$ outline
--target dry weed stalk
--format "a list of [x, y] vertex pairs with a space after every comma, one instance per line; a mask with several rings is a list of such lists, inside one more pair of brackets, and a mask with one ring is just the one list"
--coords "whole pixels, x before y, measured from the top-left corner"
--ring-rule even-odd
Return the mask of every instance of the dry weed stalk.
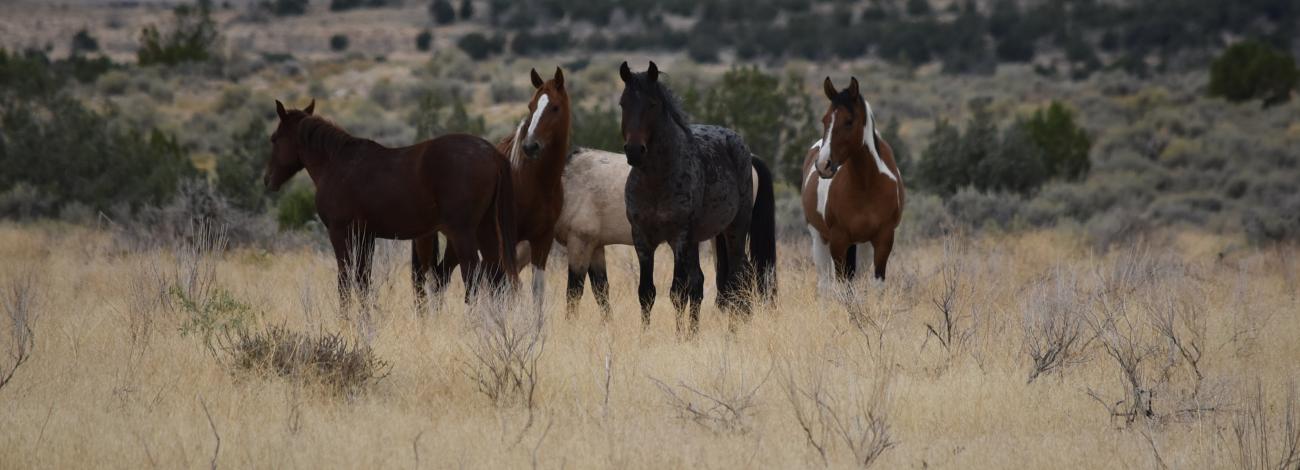
[[465, 372], [478, 386], [478, 390], [499, 406], [522, 405], [531, 411], [536, 405], [536, 393], [539, 381], [538, 365], [545, 348], [545, 318], [542, 313], [530, 308], [522, 308], [510, 301], [511, 296], [503, 292], [485, 292], [477, 298], [470, 308], [473, 333], [468, 344], [473, 361], [467, 364]]
[[754, 415], [758, 404], [757, 397], [759, 391], [771, 375], [774, 368], [769, 368], [768, 372], [755, 384], [742, 373], [734, 381], [729, 359], [723, 354], [715, 372], [707, 383], [702, 386], [689, 384], [683, 381], [678, 382], [679, 394], [673, 387], [654, 377], [649, 378], [663, 393], [669, 406], [675, 410], [680, 418], [692, 421], [715, 433], [730, 433], [743, 434], [751, 431]]
[[[1300, 411], [1296, 407], [1298, 398], [1294, 384], [1289, 385], [1284, 410], [1280, 413], [1268, 411], [1263, 385], [1257, 380], [1255, 393], [1246, 399], [1246, 407], [1238, 415], [1233, 425], [1234, 444], [1237, 452], [1239, 469], [1276, 469], [1280, 470], [1300, 468]], [[1280, 416], [1280, 424], [1271, 420], [1271, 416]]]
[[895, 445], [890, 436], [887, 414], [884, 409], [890, 372], [886, 372], [876, 384], [870, 397], [864, 397], [858, 388], [851, 386], [841, 394], [832, 391], [826, 379], [825, 365], [821, 364], [805, 371], [801, 378], [790, 364], [786, 364], [784, 382], [785, 394], [792, 408], [796, 421], [804, 435], [806, 443], [816, 451], [824, 465], [829, 465], [831, 452], [841, 446], [851, 454], [855, 465], [865, 469], [871, 467], [883, 453]]
[[1032, 382], [1041, 375], [1057, 372], [1067, 367], [1086, 361], [1082, 354], [1096, 336], [1087, 335], [1085, 313], [1086, 303], [1079, 295], [1077, 281], [1072, 274], [1058, 268], [1045, 278], [1032, 285], [1022, 305], [1024, 347], [1032, 362], [1028, 382]]
[[32, 325], [37, 316], [38, 302], [38, 284], [36, 275], [31, 271], [22, 272], [7, 280], [3, 294], [4, 320], [8, 330], [7, 364], [0, 364], [0, 391], [12, 381], [18, 369], [30, 360], [35, 346], [35, 336]]
[[945, 240], [943, 255], [939, 271], [942, 283], [940, 290], [931, 300], [939, 315], [936, 321], [925, 323], [927, 338], [934, 337], [948, 353], [953, 353], [961, 349], [974, 335], [974, 325], [962, 325], [968, 321], [962, 311], [971, 309], [970, 302], [972, 287], [966, 278], [967, 274], [965, 263], [964, 249], [959, 244], [963, 242], [950, 238]]

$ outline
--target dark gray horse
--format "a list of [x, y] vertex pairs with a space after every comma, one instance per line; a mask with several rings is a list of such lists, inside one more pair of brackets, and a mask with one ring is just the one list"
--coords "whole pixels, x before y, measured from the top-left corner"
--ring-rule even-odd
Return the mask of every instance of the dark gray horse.
[[[674, 252], [674, 269], [670, 295], [677, 313], [680, 333], [682, 312], [690, 301], [690, 333], [696, 332], [703, 293], [703, 276], [699, 262], [699, 243], [713, 239], [716, 257], [718, 304], [724, 311], [748, 317], [754, 272], [744, 247], [747, 237], [751, 240], [750, 252], [764, 273], [758, 278], [766, 292], [774, 292], [775, 247], [771, 176], [735, 132], [718, 126], [688, 125], [675, 96], [659, 80], [658, 68], [652, 61], [647, 72], [633, 74], [625, 61], [619, 71], [625, 86], [620, 101], [625, 154], [631, 168], [625, 188], [626, 209], [640, 266], [639, 294], [643, 323], [647, 325], [656, 294], [653, 282], [654, 250], [660, 243], [668, 243]], [[751, 172], [759, 168], [757, 199]]]

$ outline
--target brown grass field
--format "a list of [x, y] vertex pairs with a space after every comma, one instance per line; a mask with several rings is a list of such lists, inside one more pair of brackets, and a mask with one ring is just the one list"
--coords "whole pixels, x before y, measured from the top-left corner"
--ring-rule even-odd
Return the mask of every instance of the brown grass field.
[[[457, 280], [437, 313], [420, 317], [414, 310], [403, 244], [380, 245], [372, 351], [390, 365], [384, 378], [346, 389], [331, 387], [314, 374], [279, 377], [260, 368], [238, 369], [220, 340], [210, 352], [192, 329], [170, 286], [188, 272], [247, 307], [250, 332], [275, 324], [300, 332], [339, 332], [356, 339], [356, 323], [338, 314], [331, 257], [312, 246], [270, 253], [243, 249], [189, 256], [175, 247], [145, 249], [114, 233], [60, 225], [0, 226], [0, 279], [5, 309], [0, 378], [13, 363], [15, 300], [25, 299], [34, 349], [0, 393], [0, 468], [199, 467], [753, 468], [851, 467], [864, 462], [883, 468], [1202, 468], [1295, 466], [1294, 385], [1298, 370], [1297, 261], [1294, 248], [1241, 249], [1235, 239], [1181, 232], [1095, 254], [1083, 239], [1061, 230], [900, 242], [886, 283], [859, 282], [855, 296], [865, 321], [855, 327], [842, 303], [820, 294], [802, 241], [781, 245], [779, 300], [730, 333], [727, 320], [714, 306], [710, 279], [700, 335], [686, 340], [675, 334], [666, 289], [671, 257], [663, 252], [657, 272], [661, 293], [649, 330], [641, 329], [634, 294], [634, 258], [627, 248], [615, 249], [610, 269], [615, 314], [604, 324], [588, 292], [577, 319], [563, 317], [564, 256], [548, 269], [546, 313], [536, 336], [526, 308], [464, 307]], [[508, 388], [493, 401], [478, 381], [486, 367], [521, 366], [524, 385], [535, 384], [532, 400]], [[1033, 345], [1060, 344], [1074, 336], [1058, 366], [1030, 381]], [[502, 348], [499, 338], [516, 338], [534, 349]], [[939, 306], [947, 299], [952, 322], [944, 322]], [[214, 267], [215, 277], [204, 281], [204, 266]]]

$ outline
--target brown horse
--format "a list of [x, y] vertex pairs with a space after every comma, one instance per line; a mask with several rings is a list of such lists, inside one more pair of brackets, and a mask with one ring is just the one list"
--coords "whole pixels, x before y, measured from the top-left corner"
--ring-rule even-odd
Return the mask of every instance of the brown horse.
[[[561, 180], [568, 154], [571, 128], [571, 108], [563, 73], [558, 67], [552, 79], [544, 81], [534, 68], [531, 72], [531, 80], [536, 92], [528, 105], [529, 114], [518, 124], [515, 132], [500, 141], [496, 148], [508, 157], [515, 193], [515, 205], [518, 216], [516, 240], [527, 243], [527, 249], [518, 249], [518, 268], [529, 261], [533, 264], [532, 284], [535, 307], [540, 311], [544, 301], [545, 269], [555, 236], [555, 226], [564, 205], [564, 192]], [[437, 237], [431, 236], [414, 240], [412, 258], [413, 279], [418, 297], [423, 305], [425, 276], [437, 258]], [[459, 264], [459, 254], [449, 248], [443, 259], [434, 269], [434, 291], [440, 291], [449, 279], [451, 271]], [[450, 239], [449, 246], [455, 246], [456, 242]]]
[[894, 232], [901, 219], [904, 201], [904, 186], [890, 147], [878, 133], [870, 105], [860, 93], [858, 81], [853, 78], [849, 87], [837, 92], [828, 76], [824, 82], [824, 91], [831, 104], [823, 117], [824, 137], [813, 145], [807, 155], [803, 168], [806, 175], [802, 190], [802, 203], [812, 242], [813, 257], [819, 273], [819, 289], [824, 291], [830, 278], [832, 263], [838, 280], [852, 279], [855, 273], [856, 243], [870, 243], [873, 247], [876, 278], [884, 281], [887, 263], [894, 241]]
[[344, 308], [348, 308], [354, 288], [364, 300], [369, 288], [369, 267], [375, 239], [417, 239], [442, 231], [454, 241], [458, 256], [468, 265], [461, 271], [468, 290], [479, 273], [479, 250], [487, 267], [482, 275], [495, 282], [517, 281], [513, 257], [498, 255], [514, 247], [513, 189], [505, 161], [491, 144], [475, 136], [452, 134], [401, 148], [387, 148], [373, 141], [355, 137], [325, 119], [313, 115], [315, 100], [303, 110], [287, 110], [277, 99], [276, 108], [280, 121], [271, 138], [273, 150], [264, 175], [264, 185], [274, 192], [304, 167], [316, 186], [315, 203], [318, 215], [327, 229], [337, 259], [339, 292]]

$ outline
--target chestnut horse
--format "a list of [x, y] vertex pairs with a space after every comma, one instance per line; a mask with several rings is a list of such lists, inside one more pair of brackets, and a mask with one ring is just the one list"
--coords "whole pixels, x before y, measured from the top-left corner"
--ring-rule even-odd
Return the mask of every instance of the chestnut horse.
[[[514, 133], [498, 142], [497, 149], [508, 157], [513, 182], [515, 207], [518, 214], [516, 240], [527, 243], [526, 248], [521, 246], [517, 253], [519, 269], [530, 260], [533, 266], [532, 285], [535, 307], [539, 312], [543, 306], [545, 283], [545, 269], [555, 236], [555, 226], [564, 205], [564, 192], [561, 181], [569, 149], [571, 110], [563, 73], [558, 67], [552, 78], [544, 81], [534, 68], [530, 73], [535, 92], [528, 105], [528, 115], [521, 120]], [[413, 279], [418, 297], [423, 305], [425, 276], [437, 257], [437, 236], [431, 236], [414, 240], [412, 258]], [[435, 292], [443, 290], [459, 260], [458, 252], [448, 249], [442, 261], [433, 268]], [[455, 241], [449, 241], [449, 248], [455, 245]]]
[[823, 118], [824, 135], [808, 152], [803, 168], [806, 175], [802, 189], [802, 204], [812, 242], [812, 253], [819, 275], [819, 290], [824, 290], [833, 268], [837, 279], [850, 280], [855, 274], [856, 243], [871, 243], [874, 254], [875, 278], [884, 280], [888, 261], [894, 241], [894, 232], [900, 221], [904, 202], [904, 186], [890, 146], [878, 133], [871, 106], [860, 93], [858, 81], [853, 77], [848, 88], [837, 92], [828, 76], [824, 82], [824, 92], [831, 103]]
[[325, 119], [313, 115], [315, 101], [302, 110], [287, 110], [277, 99], [276, 108], [280, 121], [271, 138], [272, 152], [263, 179], [268, 190], [275, 191], [299, 171], [305, 169], [316, 186], [315, 209], [328, 232], [338, 266], [338, 289], [345, 311], [354, 289], [364, 300], [369, 288], [370, 264], [375, 239], [417, 239], [441, 231], [449, 235], [460, 258], [467, 261], [462, 275], [469, 290], [479, 274], [479, 250], [483, 252], [484, 277], [498, 283], [505, 281], [517, 282], [514, 257], [498, 255], [514, 248], [513, 190], [508, 165], [492, 145], [478, 137], [460, 134], [448, 135], [401, 148], [387, 148], [373, 141], [355, 137]]

